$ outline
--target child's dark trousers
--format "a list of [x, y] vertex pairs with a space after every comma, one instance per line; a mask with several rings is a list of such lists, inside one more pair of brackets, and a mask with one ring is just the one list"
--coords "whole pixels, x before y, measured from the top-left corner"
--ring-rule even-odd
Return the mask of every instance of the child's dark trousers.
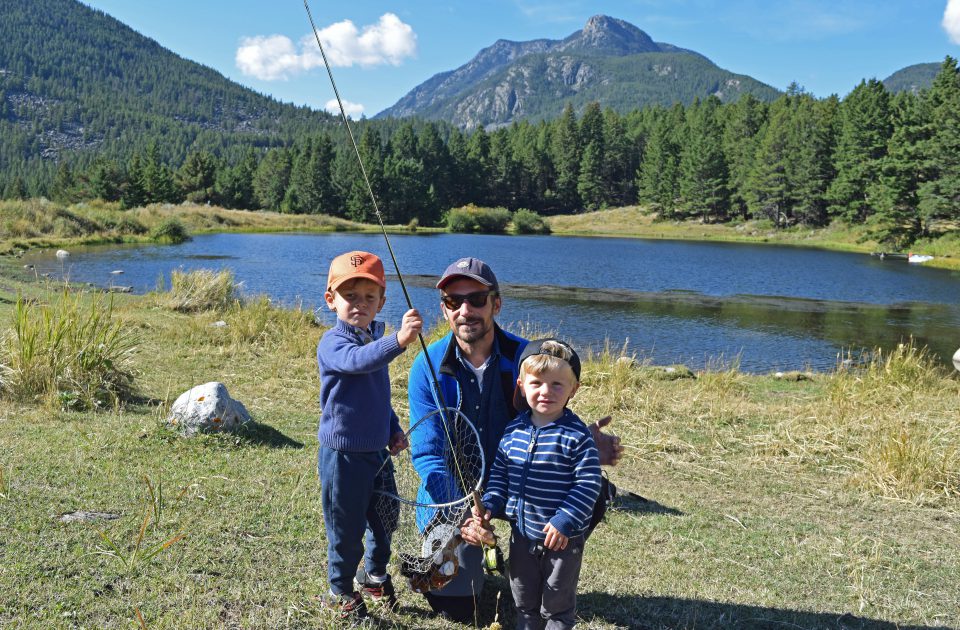
[[[396, 494], [393, 464], [385, 451], [369, 452], [354, 452], [340, 451], [321, 446], [318, 455], [318, 471], [321, 483], [322, 509], [328, 544], [328, 578], [331, 591], [337, 595], [354, 591], [354, 579], [360, 561], [363, 557], [367, 574], [384, 575], [389, 561], [392, 532], [396, 524], [398, 503], [373, 491], [381, 488]], [[367, 547], [364, 553], [364, 538]]]
[[517, 630], [557, 630], [574, 628], [576, 619], [576, 592], [582, 561], [584, 542], [583, 536], [571, 538], [565, 550], [552, 551], [527, 539], [514, 528], [511, 535], [509, 558], [510, 586], [517, 609]]

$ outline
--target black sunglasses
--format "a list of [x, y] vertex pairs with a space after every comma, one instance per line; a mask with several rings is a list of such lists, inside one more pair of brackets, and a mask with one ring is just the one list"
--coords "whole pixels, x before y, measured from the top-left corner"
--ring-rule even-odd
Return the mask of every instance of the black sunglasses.
[[465, 295], [445, 294], [441, 295], [441, 301], [447, 309], [454, 310], [460, 309], [462, 305], [465, 301], [475, 308], [480, 308], [486, 305], [489, 297], [497, 295], [497, 292], [488, 290], [470, 293]]

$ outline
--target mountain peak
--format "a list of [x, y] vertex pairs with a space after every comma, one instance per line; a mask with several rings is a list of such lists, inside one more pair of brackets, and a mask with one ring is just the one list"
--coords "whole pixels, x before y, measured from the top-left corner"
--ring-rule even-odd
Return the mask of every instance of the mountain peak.
[[571, 50], [592, 51], [621, 56], [624, 55], [651, 52], [660, 52], [661, 48], [649, 35], [634, 25], [622, 20], [603, 15], [595, 15], [589, 19], [582, 30], [571, 35], [564, 40], [558, 48], [562, 50]]
[[773, 100], [777, 91], [748, 77], [722, 70], [701, 54], [666, 43], [656, 42], [645, 32], [626, 21], [599, 14], [590, 18], [583, 27], [562, 40], [542, 39], [518, 42], [501, 39], [483, 49], [467, 63], [455, 69], [437, 74], [416, 87], [392, 106], [377, 114], [375, 118], [414, 116], [429, 119], [441, 119], [465, 129], [480, 127], [491, 129], [522, 119], [548, 119], [559, 115], [568, 102], [579, 112], [593, 101], [621, 112], [654, 103], [667, 105], [715, 95], [724, 100], [735, 100], [740, 93], [748, 92], [759, 98]]

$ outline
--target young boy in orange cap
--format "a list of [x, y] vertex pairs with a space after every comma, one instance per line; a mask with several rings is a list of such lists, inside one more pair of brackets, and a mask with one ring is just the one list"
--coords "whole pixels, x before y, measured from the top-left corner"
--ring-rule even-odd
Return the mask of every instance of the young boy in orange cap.
[[[418, 337], [423, 321], [415, 308], [404, 313], [401, 326], [395, 334], [384, 336], [385, 324], [374, 319], [385, 304], [384, 267], [379, 257], [364, 251], [351, 251], [332, 259], [324, 298], [329, 308], [337, 314], [337, 323], [320, 338], [317, 354], [320, 377], [320, 407], [318, 469], [321, 485], [323, 518], [328, 541], [328, 571], [329, 591], [324, 600], [344, 619], [367, 617], [366, 603], [354, 585], [355, 577], [362, 591], [392, 608], [396, 606], [395, 590], [387, 570], [394, 516], [378, 514], [376, 490], [396, 491], [391, 456], [408, 447], [407, 439], [391, 406], [388, 364]], [[357, 569], [362, 557], [365, 565]]]

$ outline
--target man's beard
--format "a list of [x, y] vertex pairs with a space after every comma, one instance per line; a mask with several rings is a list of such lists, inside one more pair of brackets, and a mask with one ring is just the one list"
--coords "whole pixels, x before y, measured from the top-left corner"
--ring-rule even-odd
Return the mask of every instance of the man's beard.
[[[490, 326], [487, 326], [482, 318], [473, 318], [469, 319], [458, 319], [455, 324], [453, 331], [457, 338], [466, 343], [473, 343], [481, 339], [491, 330]], [[463, 324], [479, 324], [479, 326], [472, 327], [470, 330], [465, 330], [460, 327]]]

